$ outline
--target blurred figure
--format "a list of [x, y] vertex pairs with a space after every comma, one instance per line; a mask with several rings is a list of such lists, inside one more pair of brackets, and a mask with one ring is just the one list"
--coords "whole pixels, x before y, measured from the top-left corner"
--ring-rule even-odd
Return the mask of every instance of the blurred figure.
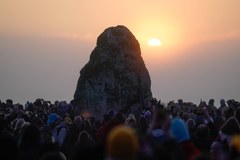
[[69, 128], [68, 137], [69, 142], [71, 145], [75, 144], [79, 134], [82, 130], [82, 125], [83, 121], [81, 116], [77, 115], [78, 116], [75, 116], [71, 127]]
[[197, 149], [198, 147], [200, 151], [204, 153], [208, 153], [209, 152], [212, 141], [209, 134], [209, 127], [205, 124], [201, 124], [197, 126], [196, 131], [196, 135], [193, 140], [195, 145], [196, 145]]
[[216, 110], [217, 109], [214, 103], [215, 103], [215, 100], [214, 99], [210, 99], [208, 103], [208, 112], [211, 114], [213, 114]]
[[48, 152], [41, 156], [39, 160], [67, 160], [67, 159], [63, 153], [55, 151], [51, 151], [53, 152]]
[[220, 127], [224, 124], [225, 120], [220, 109], [217, 109], [216, 112], [216, 114], [214, 118], [214, 123], [218, 131], [220, 128]]
[[182, 119], [178, 118], [174, 118], [171, 123], [170, 132], [173, 139], [176, 140], [177, 143], [179, 143], [184, 153], [184, 159], [188, 160], [192, 160], [196, 158], [199, 154], [200, 156], [200, 152], [191, 141], [189, 132], [185, 123]]
[[19, 142], [20, 156], [20, 160], [37, 160], [40, 149], [40, 144], [41, 140], [40, 135], [40, 131], [35, 126], [31, 125], [23, 129], [22, 133], [21, 134]]
[[230, 152], [229, 159], [235, 159], [233, 160], [238, 159], [240, 158], [240, 135], [238, 134], [239, 135], [234, 135], [231, 140], [230, 145]]
[[131, 114], [126, 118], [125, 123], [124, 125], [132, 128], [136, 128], [137, 124], [135, 116], [132, 114]]
[[86, 146], [92, 146], [94, 144], [91, 137], [87, 131], [84, 130], [80, 132], [78, 137], [77, 140], [77, 144], [83, 147]]
[[125, 160], [132, 160], [136, 159], [137, 154], [139, 147], [138, 140], [135, 131], [131, 128], [120, 126], [115, 128], [110, 132], [110, 133], [107, 138], [107, 146], [106, 150], [107, 156], [107, 160], [120, 160], [118, 159]]
[[221, 143], [217, 141], [214, 141], [211, 146], [210, 152], [211, 160], [227, 160], [228, 158], [226, 153], [225, 152]]
[[186, 122], [187, 121], [189, 117], [189, 113], [188, 112], [184, 112], [182, 115], [182, 119]]
[[156, 144], [157, 143], [162, 144], [170, 139], [170, 136], [168, 135], [170, 124], [170, 119], [168, 115], [167, 115], [162, 106], [161, 108], [157, 106], [153, 112], [153, 118], [148, 132], [154, 140]]
[[220, 102], [220, 108], [219, 109], [223, 110], [226, 106], [227, 108], [226, 103], [224, 99], [221, 99]]
[[237, 120], [240, 125], [240, 107], [239, 107], [237, 108], [236, 109], [234, 113], [234, 116]]
[[138, 134], [141, 136], [146, 135], [147, 131], [149, 126], [148, 127], [148, 122], [146, 118], [144, 116], [140, 116], [137, 127]]
[[57, 143], [60, 149], [63, 147], [64, 142], [67, 135], [67, 129], [65, 124], [62, 120], [60, 116], [55, 113], [51, 113], [48, 117], [47, 123], [50, 127], [52, 130], [52, 136], [54, 137], [55, 143]]
[[189, 131], [190, 137], [192, 140], [195, 136], [196, 128], [196, 124], [194, 120], [190, 118], [186, 121], [186, 123], [187, 127]]
[[110, 131], [114, 128], [120, 125], [124, 125], [125, 119], [124, 115], [122, 114], [124, 113], [118, 112], [109, 122], [104, 124], [104, 125], [100, 127], [96, 134], [96, 138], [99, 143], [105, 143], [107, 137]]
[[231, 141], [231, 138], [236, 135], [240, 134], [240, 127], [238, 121], [237, 122], [236, 118], [232, 117], [228, 119], [223, 125], [220, 129], [219, 135], [222, 142], [229, 146]]
[[152, 156], [153, 154], [154, 159], [164, 159], [168, 160], [178, 158], [179, 160], [183, 158], [181, 150], [176, 142], [170, 137], [169, 132], [171, 121], [171, 120], [168, 115], [165, 111], [163, 105], [159, 105], [161, 106], [156, 106], [153, 111], [153, 114], [152, 121], [149, 128], [147, 138], [148, 136], [148, 142], [152, 151]]

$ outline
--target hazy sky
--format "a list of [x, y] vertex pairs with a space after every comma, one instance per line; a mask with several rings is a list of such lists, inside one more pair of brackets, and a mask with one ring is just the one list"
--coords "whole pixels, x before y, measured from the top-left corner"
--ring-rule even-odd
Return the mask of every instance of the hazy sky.
[[[46, 0], [23, 0], [19, 1], [13, 0], [0, 0], [0, 99], [4, 101], [9, 97], [16, 102], [24, 103], [28, 100], [33, 101], [37, 98], [42, 98], [53, 101], [58, 100], [71, 100], [75, 91], [80, 69], [88, 62], [90, 53], [95, 47], [97, 37], [105, 28], [121, 24], [129, 28], [139, 41], [141, 46], [143, 58], [151, 76], [153, 96], [164, 101], [175, 100], [181, 98], [185, 101], [191, 101], [198, 103], [200, 99], [207, 101], [211, 98], [215, 98], [218, 104], [220, 98], [230, 99], [228, 98], [240, 99], [240, 21], [240, 0], [170, 0], [117, 0]], [[154, 37], [160, 39], [162, 45], [158, 47], [147, 46], [147, 41]]]

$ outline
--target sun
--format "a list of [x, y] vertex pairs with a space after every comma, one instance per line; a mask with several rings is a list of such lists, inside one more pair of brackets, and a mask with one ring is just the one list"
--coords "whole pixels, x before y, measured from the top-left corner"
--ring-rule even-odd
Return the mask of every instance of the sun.
[[155, 38], [152, 38], [148, 40], [148, 45], [151, 46], [161, 46], [161, 41], [159, 39]]

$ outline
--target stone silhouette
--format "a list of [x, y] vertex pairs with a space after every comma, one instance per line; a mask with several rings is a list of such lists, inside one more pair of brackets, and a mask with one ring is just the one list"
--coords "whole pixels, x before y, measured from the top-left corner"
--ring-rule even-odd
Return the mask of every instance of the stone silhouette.
[[97, 45], [90, 55], [90, 61], [80, 70], [80, 75], [74, 97], [75, 100], [78, 104], [74, 111], [82, 113], [87, 112], [94, 115], [97, 118], [101, 118], [103, 115], [111, 110], [126, 112], [130, 111], [136, 113], [140, 112], [147, 107], [152, 97], [151, 88], [151, 80], [147, 69], [141, 56], [140, 46], [134, 35], [124, 26], [108, 27], [97, 39]]

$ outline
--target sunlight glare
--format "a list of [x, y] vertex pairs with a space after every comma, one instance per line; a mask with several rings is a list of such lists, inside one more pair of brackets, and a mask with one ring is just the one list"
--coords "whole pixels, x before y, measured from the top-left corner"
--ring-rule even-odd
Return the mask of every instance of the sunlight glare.
[[155, 38], [151, 38], [150, 40], [149, 38], [148, 45], [151, 46], [161, 46], [161, 41], [159, 39]]

